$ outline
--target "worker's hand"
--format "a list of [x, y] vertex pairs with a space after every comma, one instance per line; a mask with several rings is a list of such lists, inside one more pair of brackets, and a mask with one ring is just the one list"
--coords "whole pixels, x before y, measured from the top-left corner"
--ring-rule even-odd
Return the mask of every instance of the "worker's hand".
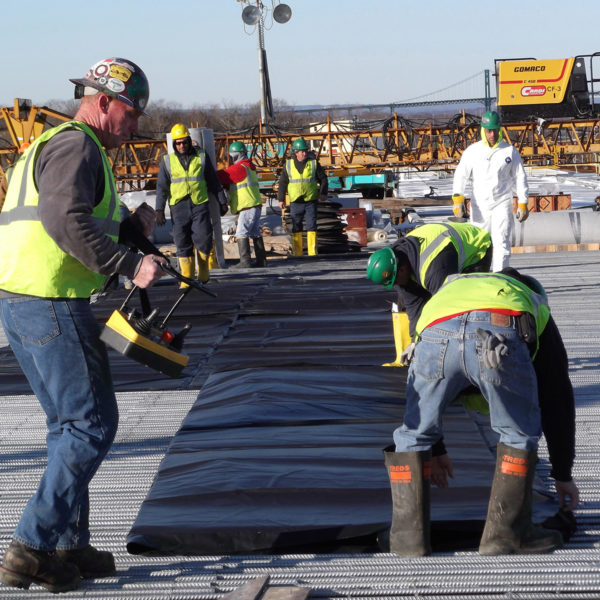
[[555, 481], [555, 485], [557, 493], [558, 501], [560, 507], [565, 510], [574, 510], [579, 503], [579, 491], [574, 481], [563, 482], [559, 481]]
[[415, 343], [410, 343], [403, 351], [400, 358], [400, 362], [402, 366], [409, 366], [414, 356], [415, 347]]
[[319, 201], [323, 202], [325, 202], [329, 199], [328, 198], [327, 194], [322, 194], [324, 195], [320, 195], [319, 200]]
[[133, 213], [131, 217], [137, 228], [143, 232], [144, 236], [148, 237], [152, 234], [156, 221], [156, 211], [145, 202], [142, 202]]
[[508, 347], [505, 343], [506, 339], [500, 334], [478, 328], [476, 332], [482, 342], [482, 356], [484, 364], [487, 369], [494, 369], [499, 367], [503, 356], [509, 355]]
[[166, 264], [166, 259], [155, 255], [150, 254], [144, 256], [142, 260], [139, 268], [136, 274], [132, 280], [133, 284], [141, 288], [145, 288], [149, 287], [159, 280], [165, 274], [160, 264]]
[[520, 222], [524, 222], [528, 217], [529, 213], [527, 204], [522, 203], [518, 203], [518, 206], [516, 214], [516, 219]]
[[448, 488], [448, 477], [453, 478], [453, 470], [451, 461], [449, 456], [447, 453], [439, 456], [432, 457], [431, 468], [431, 483], [440, 488]]
[[228, 205], [226, 204], [220, 204], [220, 215], [223, 216], [228, 212]]
[[164, 210], [157, 210], [155, 211], [156, 219], [156, 224], [159, 226], [164, 226], [166, 223], [165, 213]]
[[464, 196], [461, 194], [453, 194], [452, 196], [453, 204], [453, 208], [452, 208], [454, 216], [461, 218], [465, 218], [466, 215], [465, 200]]
[[282, 213], [282, 214], [286, 211], [286, 207], [285, 202], [280, 201], [279, 204], [280, 209]]

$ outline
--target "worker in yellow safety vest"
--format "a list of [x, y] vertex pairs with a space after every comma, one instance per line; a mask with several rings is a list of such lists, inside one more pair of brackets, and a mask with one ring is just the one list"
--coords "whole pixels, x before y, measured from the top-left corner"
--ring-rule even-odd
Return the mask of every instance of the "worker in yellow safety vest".
[[489, 272], [492, 255], [492, 247], [489, 232], [468, 223], [452, 222], [442, 223], [430, 223], [417, 227], [392, 245], [376, 251], [370, 257], [367, 266], [367, 276], [374, 282], [382, 285], [387, 289], [395, 289], [398, 294], [397, 309], [392, 312], [394, 337], [397, 355], [394, 363], [388, 363], [389, 366], [401, 366], [406, 364], [414, 345], [412, 341], [416, 324], [426, 302], [441, 286], [449, 275], [466, 272]]
[[[402, 425], [394, 431], [394, 445], [385, 450], [385, 460], [389, 475], [393, 502], [393, 515], [390, 533], [390, 550], [402, 556], [419, 556], [429, 554], [431, 550], [429, 535], [429, 481], [431, 466], [431, 448], [442, 436], [442, 414], [450, 402], [471, 384], [477, 385], [490, 406], [491, 424], [500, 437], [486, 523], [478, 551], [486, 555], [548, 552], [563, 545], [559, 531], [534, 526], [531, 521], [532, 486], [542, 421], [538, 399], [537, 380], [532, 360], [540, 346], [540, 339], [551, 318], [545, 291], [533, 277], [515, 277], [502, 273], [474, 273], [451, 276], [424, 306], [415, 331], [417, 341], [407, 380], [405, 413]], [[572, 428], [566, 421], [565, 437], [574, 432], [574, 411], [571, 412]], [[577, 487], [572, 482], [566, 484], [567, 494], [577, 495]], [[562, 416], [554, 414], [558, 422]]]
[[278, 202], [283, 214], [286, 204], [286, 194], [289, 199], [289, 206], [292, 234], [292, 249], [295, 256], [303, 256], [303, 220], [306, 226], [307, 255], [316, 255], [318, 250], [317, 245], [317, 233], [318, 201], [327, 201], [328, 185], [327, 176], [312, 152], [309, 152], [308, 144], [304, 138], [297, 138], [292, 145], [294, 157], [286, 160], [284, 168], [281, 173], [278, 186]]
[[[233, 141], [229, 147], [229, 154], [232, 164], [225, 169], [218, 170], [219, 179], [224, 188], [229, 191], [231, 213], [237, 216], [236, 236], [240, 259], [237, 266], [241, 268], [266, 266], [266, 254], [260, 224], [262, 208], [262, 199], [256, 167], [248, 157], [245, 144], [240, 141]], [[250, 238], [252, 239], [256, 258], [255, 265], [251, 264]]]
[[[99, 325], [90, 307], [90, 294], [102, 287], [106, 277], [117, 273], [128, 277], [142, 289], [161, 279], [165, 259], [152, 254], [144, 255], [128, 248], [119, 216], [119, 202], [111, 165], [104, 148], [117, 148], [136, 133], [149, 96], [148, 80], [139, 66], [127, 59], [113, 57], [95, 63], [83, 78], [71, 79], [75, 86], [75, 98], [82, 100], [73, 120], [46, 131], [27, 148], [12, 169], [0, 221], [0, 317], [7, 340], [46, 416], [48, 460], [40, 485], [26, 505], [0, 566], [0, 581], [9, 586], [28, 589], [32, 582], [54, 593], [79, 588], [82, 578], [108, 577], [116, 573], [113, 553], [90, 546], [89, 515], [89, 484], [111, 445], [118, 427], [118, 410], [106, 347], [100, 339]], [[128, 225], [149, 236], [155, 224], [155, 211], [145, 204], [126, 220]]]
[[[164, 156], [160, 166], [157, 181], [156, 206], [157, 224], [162, 227], [166, 223], [165, 208], [168, 201], [177, 256], [182, 276], [192, 279], [196, 279], [196, 265], [195, 258], [197, 253], [198, 279], [205, 284], [209, 279], [209, 270], [217, 266], [213, 248], [214, 244], [212, 224], [209, 205], [209, 193], [213, 194], [219, 203], [221, 216], [228, 212], [227, 199], [210, 158], [205, 151], [194, 146], [188, 129], [183, 123], [176, 123], [171, 130], [173, 152]], [[179, 287], [188, 287], [182, 282]]]

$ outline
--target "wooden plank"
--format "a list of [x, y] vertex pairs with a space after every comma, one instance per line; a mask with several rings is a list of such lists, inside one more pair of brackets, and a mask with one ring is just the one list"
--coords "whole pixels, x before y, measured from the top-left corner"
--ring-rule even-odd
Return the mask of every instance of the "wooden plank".
[[259, 600], [261, 597], [270, 577], [268, 574], [264, 576], [258, 577], [248, 582], [242, 586], [223, 596], [221, 600]]
[[306, 600], [310, 592], [310, 588], [302, 587], [281, 586], [279, 587], [269, 587], [266, 591], [262, 599], [263, 600]]
[[600, 250], [600, 243], [584, 243], [582, 244], [555, 244], [541, 245], [519, 246], [511, 248], [511, 252], [515, 254], [520, 254], [542, 252], [574, 251], [596, 251]]

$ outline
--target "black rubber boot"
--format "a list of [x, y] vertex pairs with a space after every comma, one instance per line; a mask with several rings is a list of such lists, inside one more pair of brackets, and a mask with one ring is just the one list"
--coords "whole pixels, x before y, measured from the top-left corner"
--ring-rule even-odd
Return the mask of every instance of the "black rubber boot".
[[254, 266], [260, 268], [267, 266], [266, 255], [263, 238], [262, 236], [253, 238], [253, 243], [256, 261]]
[[251, 263], [250, 242], [248, 237], [241, 237], [237, 239], [238, 248], [240, 256], [240, 260], [236, 267], [239, 268], [251, 268]]
[[389, 536], [389, 543], [390, 551], [401, 556], [425, 556], [431, 554], [430, 531], [430, 481], [431, 451], [415, 452], [393, 452], [394, 446], [384, 449], [385, 462], [389, 477], [392, 495], [393, 508], [392, 521]]
[[532, 488], [537, 458], [536, 451], [520, 450], [498, 443], [496, 467], [491, 492], [486, 522], [479, 548], [479, 554], [490, 555], [535, 553], [546, 553], [562, 546], [563, 542], [560, 532], [546, 529], [533, 524], [531, 520], [532, 512]]
[[9, 586], [25, 589], [29, 588], [31, 583], [35, 583], [54, 593], [64, 592], [76, 589], [81, 585], [81, 579], [80, 572], [76, 565], [63, 562], [55, 552], [50, 552], [33, 549], [13, 539], [5, 554], [0, 569], [0, 581]]

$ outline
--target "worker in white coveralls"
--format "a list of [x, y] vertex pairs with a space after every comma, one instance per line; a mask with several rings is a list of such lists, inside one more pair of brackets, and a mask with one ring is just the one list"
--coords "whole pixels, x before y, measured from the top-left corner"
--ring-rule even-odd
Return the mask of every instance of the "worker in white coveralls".
[[515, 191], [518, 199], [517, 220], [522, 223], [528, 216], [528, 185], [526, 175], [518, 149], [502, 139], [502, 125], [500, 117], [496, 111], [488, 111], [483, 114], [481, 124], [481, 140], [469, 146], [463, 153], [455, 172], [453, 183], [453, 211], [456, 217], [466, 217], [465, 194], [468, 184], [472, 185], [470, 205], [470, 219], [471, 223], [490, 232], [493, 248], [492, 271], [499, 271], [508, 266], [509, 262], [513, 224], [513, 195]]

